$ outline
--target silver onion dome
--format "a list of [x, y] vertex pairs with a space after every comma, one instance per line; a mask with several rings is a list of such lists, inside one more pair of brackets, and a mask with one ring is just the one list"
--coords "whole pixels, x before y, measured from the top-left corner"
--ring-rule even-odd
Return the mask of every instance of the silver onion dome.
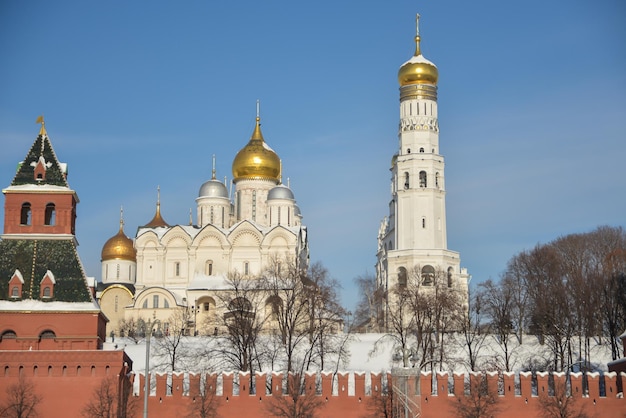
[[211, 197], [228, 198], [228, 192], [226, 186], [222, 182], [212, 179], [205, 182], [200, 188], [198, 196], [201, 197]]
[[278, 199], [282, 199], [295, 200], [294, 194], [289, 188], [284, 185], [280, 184], [269, 191], [268, 196], [268, 200]]

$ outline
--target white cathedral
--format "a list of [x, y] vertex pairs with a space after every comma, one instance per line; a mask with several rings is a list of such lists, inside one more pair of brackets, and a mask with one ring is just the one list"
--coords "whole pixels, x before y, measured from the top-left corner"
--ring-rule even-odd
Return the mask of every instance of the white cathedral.
[[125, 235], [121, 219], [119, 233], [108, 240], [102, 250], [102, 278], [97, 293], [102, 309], [110, 320], [107, 332], [116, 331], [121, 319], [159, 319], [164, 325], [177, 308], [190, 309], [194, 314], [190, 332], [199, 333], [205, 323], [218, 323], [216, 315], [220, 315], [220, 292], [229, 291], [229, 276], [235, 272], [244, 278], [253, 279], [262, 275], [267, 267], [278, 259], [301, 270], [306, 270], [309, 262], [307, 229], [302, 223], [302, 216], [291, 189], [281, 181], [281, 159], [266, 143], [261, 132], [260, 118], [257, 116], [255, 129], [247, 145], [238, 152], [232, 164], [232, 182], [235, 188], [233, 200], [225, 183], [216, 179], [215, 166], [212, 171], [212, 178], [201, 185], [196, 200], [198, 225], [175, 225], [168, 225], [161, 215], [159, 198], [153, 219], [147, 224], [138, 228], [134, 241]]
[[[400, 118], [398, 136], [399, 140], [398, 149], [391, 162], [391, 199], [389, 203], [389, 215], [383, 219], [379, 231], [376, 269], [377, 285], [384, 295], [397, 286], [405, 286], [413, 280], [426, 291], [435, 286], [448, 288], [459, 292], [463, 301], [467, 301], [469, 275], [466, 269], [460, 267], [459, 253], [448, 249], [446, 226], [444, 157], [440, 154], [437, 95], [438, 70], [436, 66], [422, 55], [420, 46], [419, 15], [417, 19], [414, 56], [401, 66], [398, 73], [398, 80], [400, 87]], [[385, 312], [381, 312], [381, 321], [385, 320]]]

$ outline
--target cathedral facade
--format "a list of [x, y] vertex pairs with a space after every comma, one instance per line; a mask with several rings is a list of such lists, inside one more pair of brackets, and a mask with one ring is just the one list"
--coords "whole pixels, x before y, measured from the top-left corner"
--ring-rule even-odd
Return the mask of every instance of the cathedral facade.
[[102, 250], [102, 280], [98, 294], [102, 308], [111, 321], [108, 332], [116, 331], [120, 320], [159, 319], [167, 332], [167, 322], [175, 310], [184, 309], [191, 313], [188, 332], [195, 333], [218, 331], [219, 319], [226, 311], [224, 293], [230, 290], [232, 277], [236, 276], [246, 280], [253, 280], [262, 276], [270, 264], [281, 263], [303, 270], [307, 270], [309, 259], [307, 229], [302, 223], [302, 215], [289, 185], [282, 184], [282, 167], [280, 158], [266, 143], [261, 131], [260, 119], [257, 115], [255, 128], [249, 141], [236, 155], [232, 164], [234, 195], [224, 182], [217, 180], [214, 167], [211, 179], [201, 184], [196, 200], [197, 224], [170, 225], [163, 219], [158, 199], [154, 218], [145, 225], [138, 227], [134, 242], [124, 234], [122, 220], [118, 234], [107, 241]]
[[[437, 96], [438, 68], [421, 54], [419, 27], [417, 24], [416, 47], [414, 55], [400, 67], [398, 74], [400, 89], [400, 118], [398, 132], [398, 151], [391, 159], [391, 199], [389, 203], [389, 215], [383, 219], [379, 230], [376, 271], [378, 289], [385, 295], [389, 295], [389, 290], [399, 287], [418, 286], [425, 290], [437, 288], [447, 288], [457, 291], [466, 303], [469, 277], [466, 269], [460, 267], [460, 253], [447, 249], [444, 158], [440, 152]], [[379, 317], [380, 322], [386, 322], [386, 310], [392, 301], [385, 299]]]

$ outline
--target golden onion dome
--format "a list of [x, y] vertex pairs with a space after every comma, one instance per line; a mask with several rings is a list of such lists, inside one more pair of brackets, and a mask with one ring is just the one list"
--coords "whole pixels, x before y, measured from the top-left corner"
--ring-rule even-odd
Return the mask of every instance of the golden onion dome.
[[416, 46], [414, 56], [400, 67], [398, 74], [398, 81], [400, 86], [404, 86], [414, 84], [427, 84], [436, 85], [438, 80], [438, 71], [436, 66], [432, 62], [428, 60], [421, 54], [419, 28], [419, 15], [417, 15], [416, 22], [417, 30], [417, 34], [415, 38]]
[[236, 181], [246, 179], [253, 179], [257, 180], [261, 179], [279, 181], [281, 173], [281, 164], [280, 159], [276, 153], [265, 143], [260, 127], [260, 119], [257, 115], [256, 122], [256, 126], [250, 140], [247, 145], [238, 152], [233, 162], [232, 166], [233, 180]]
[[123, 222], [121, 219], [119, 232], [108, 240], [102, 248], [101, 259], [103, 261], [119, 259], [131, 261], [136, 261], [136, 251], [133, 244], [133, 241], [124, 234], [123, 227]]

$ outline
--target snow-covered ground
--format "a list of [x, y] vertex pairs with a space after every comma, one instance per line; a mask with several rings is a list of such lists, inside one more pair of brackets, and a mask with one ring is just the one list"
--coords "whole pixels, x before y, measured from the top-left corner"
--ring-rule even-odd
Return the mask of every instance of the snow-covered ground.
[[[336, 358], [326, 362], [324, 369], [328, 371], [361, 371], [380, 372], [401, 366], [396, 350], [391, 341], [385, 341], [372, 353], [375, 344], [384, 334], [354, 334], [348, 343], [349, 361], [341, 362], [337, 365]], [[219, 344], [219, 340], [213, 337], [185, 337], [182, 342], [181, 356], [182, 360], [180, 371], [199, 372], [204, 370], [221, 371], [228, 371], [229, 367], [222, 366], [215, 351], [206, 350]], [[524, 344], [518, 345], [514, 336], [510, 339], [511, 368], [514, 372], [531, 367], [535, 369], [546, 370], [552, 358], [548, 345], [540, 345], [536, 336], [528, 335], [524, 337]], [[462, 342], [462, 335], [446, 336], [446, 359], [441, 367], [437, 364], [435, 370], [462, 372], [469, 371], [467, 351]], [[105, 350], [124, 349], [133, 361], [133, 370], [139, 373], [145, 371], [146, 346], [143, 340], [137, 343], [127, 338], [116, 338], [114, 342], [106, 341]], [[488, 336], [479, 351], [477, 370], [503, 370], [502, 359], [503, 351], [493, 336]], [[605, 371], [611, 359], [610, 347], [606, 344], [599, 345], [595, 340], [591, 342], [591, 365], [596, 370]], [[151, 345], [150, 366], [151, 370], [168, 371], [163, 358], [158, 356], [156, 349], [156, 339], [153, 337]], [[272, 367], [268, 362], [263, 371], [282, 370], [282, 363], [278, 360]], [[573, 364], [580, 360], [577, 351], [578, 339], [573, 340]]]

